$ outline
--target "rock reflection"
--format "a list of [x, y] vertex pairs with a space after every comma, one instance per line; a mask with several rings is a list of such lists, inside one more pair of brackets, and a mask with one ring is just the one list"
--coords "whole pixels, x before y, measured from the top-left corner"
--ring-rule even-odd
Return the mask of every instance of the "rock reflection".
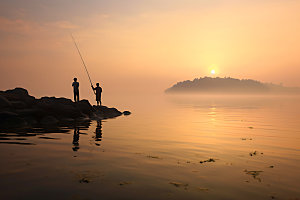
[[[61, 123], [57, 126], [38, 126], [31, 128], [20, 128], [0, 129], [0, 144], [26, 145], [33, 145], [38, 144], [38, 143], [30, 141], [31, 138], [37, 138], [43, 140], [47, 139], [48, 140], [58, 140], [62, 138], [57, 137], [50, 137], [46, 135], [56, 133], [69, 134], [70, 130], [74, 129], [73, 145], [77, 151], [79, 149], [79, 130], [86, 130], [90, 127], [91, 121], [87, 120], [83, 121], [78, 121], [70, 123]], [[28, 142], [21, 142], [18, 140], [28, 140]], [[84, 134], [85, 133], [80, 133], [80, 134]]]

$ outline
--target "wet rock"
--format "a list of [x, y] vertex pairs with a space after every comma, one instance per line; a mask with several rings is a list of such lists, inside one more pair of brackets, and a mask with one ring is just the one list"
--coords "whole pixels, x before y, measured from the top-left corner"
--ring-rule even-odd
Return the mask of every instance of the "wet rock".
[[19, 127], [23, 127], [27, 125], [26, 121], [20, 117], [19, 116], [18, 114], [12, 112], [4, 111], [2, 112], [0, 112], [0, 127], [12, 128]]
[[47, 116], [43, 118], [42, 119], [40, 122], [42, 125], [54, 125], [58, 124], [59, 121], [54, 117], [52, 116]]
[[0, 92], [0, 95], [5, 97], [6, 98], [10, 101], [20, 101], [24, 102], [27, 106], [32, 106], [34, 104], [35, 98], [29, 95], [27, 90], [22, 88], [14, 88], [16, 89], [9, 90], [2, 92]]
[[117, 117], [123, 114], [115, 108], [109, 108], [105, 106], [93, 106], [96, 115], [103, 118], [103, 119], [108, 118], [112, 118]]
[[58, 118], [64, 117], [77, 118], [82, 116], [82, 113], [75, 107], [75, 103], [73, 102], [69, 99], [64, 98], [46, 97], [42, 97], [42, 98], [38, 100], [37, 107], [42, 110], [46, 112], [49, 115], [55, 116]]
[[0, 109], [6, 108], [10, 108], [12, 105], [11, 104], [6, 97], [0, 95]]
[[130, 115], [132, 113], [129, 111], [124, 111], [123, 114], [126, 115]]
[[29, 95], [27, 90], [20, 88], [15, 88], [15, 89], [4, 91], [0, 91], [0, 113], [5, 111], [11, 113], [2, 113], [2, 119], [0, 123], [2, 127], [15, 127], [28, 125], [33, 126], [38, 122], [43, 125], [47, 125], [60, 124], [66, 122], [68, 123], [76, 120], [81, 122], [88, 123], [90, 122], [90, 118], [93, 117], [96, 119], [101, 119], [114, 118], [123, 114], [115, 108], [109, 108], [105, 106], [92, 106], [88, 100], [82, 100], [79, 102], [73, 102], [72, 100], [65, 98], [47, 97], [43, 97], [39, 99]]
[[25, 109], [27, 106], [24, 102], [20, 101], [13, 101], [9, 102], [11, 103], [13, 108], [18, 109]]
[[92, 106], [89, 102], [88, 100], [82, 100], [76, 103], [76, 108], [81, 112], [87, 115], [91, 115], [91, 114], [94, 110]]
[[176, 187], [181, 187], [185, 189], [186, 191], [188, 188], [188, 184], [176, 182], [169, 182], [169, 184], [174, 185]]
[[131, 184], [133, 183], [129, 182], [123, 181], [124, 182], [120, 182], [119, 185], [121, 186]]

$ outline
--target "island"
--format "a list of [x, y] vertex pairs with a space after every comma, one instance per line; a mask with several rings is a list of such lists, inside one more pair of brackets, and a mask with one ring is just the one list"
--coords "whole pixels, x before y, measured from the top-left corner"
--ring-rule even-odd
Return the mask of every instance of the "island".
[[118, 117], [123, 114], [126, 115], [130, 115], [129, 111], [121, 112], [115, 108], [109, 108], [105, 106], [92, 106], [88, 100], [82, 100], [78, 102], [74, 102], [68, 98], [44, 97], [38, 99], [30, 95], [26, 89], [22, 88], [16, 88], [10, 90], [0, 91], [0, 128], [30, 127], [43, 126], [52, 126], [81, 121], [98, 120]]
[[270, 83], [262, 83], [262, 82], [250, 79], [239, 79], [228, 77], [221, 78], [219, 77], [205, 77], [201, 78], [196, 78], [193, 80], [188, 80], [176, 83], [171, 87], [165, 90], [166, 93], [193, 93], [216, 94], [300, 94], [300, 88], [296, 87], [286, 87], [282, 85], [278, 85]]

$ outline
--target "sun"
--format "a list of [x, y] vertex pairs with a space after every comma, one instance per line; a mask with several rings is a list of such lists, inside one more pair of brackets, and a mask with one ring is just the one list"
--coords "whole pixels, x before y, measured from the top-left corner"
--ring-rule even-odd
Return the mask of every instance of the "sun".
[[212, 69], [210, 73], [213, 75], [215, 75], [216, 72], [215, 69]]

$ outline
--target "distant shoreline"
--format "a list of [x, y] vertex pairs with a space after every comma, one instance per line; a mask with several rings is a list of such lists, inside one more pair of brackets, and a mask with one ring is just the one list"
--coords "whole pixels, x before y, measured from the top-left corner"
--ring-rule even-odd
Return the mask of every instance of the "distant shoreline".
[[204, 77], [202, 78], [197, 78], [193, 80], [186, 80], [175, 84], [171, 87], [165, 90], [165, 93], [170, 94], [212, 94], [249, 95], [249, 94], [254, 95], [300, 95], [300, 87], [286, 87], [282, 85], [278, 85], [270, 83], [262, 83], [262, 82], [250, 79], [239, 79], [227, 77], [222, 78], [218, 77], [214, 78], [210, 77]]

